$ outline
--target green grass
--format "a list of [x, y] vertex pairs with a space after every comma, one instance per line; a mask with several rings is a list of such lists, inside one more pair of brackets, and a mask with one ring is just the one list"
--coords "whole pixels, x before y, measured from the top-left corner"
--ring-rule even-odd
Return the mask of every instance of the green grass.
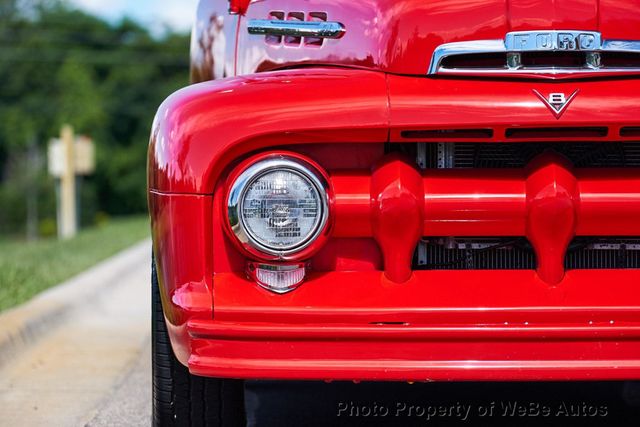
[[12, 241], [0, 241], [0, 311], [24, 302], [38, 293], [79, 273], [100, 261], [141, 240], [149, 235], [148, 217], [128, 217], [130, 218], [111, 219], [107, 224], [82, 231], [75, 238], [65, 241], [59, 241], [55, 239], [47, 239], [31, 243]]

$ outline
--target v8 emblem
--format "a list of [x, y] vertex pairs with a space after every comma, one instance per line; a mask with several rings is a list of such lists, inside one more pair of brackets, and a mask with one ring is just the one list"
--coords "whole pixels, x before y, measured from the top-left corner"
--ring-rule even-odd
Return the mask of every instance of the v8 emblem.
[[556, 104], [565, 105], [566, 103], [566, 97], [564, 93], [551, 93], [548, 98], [548, 102], [553, 105]]
[[536, 96], [543, 102], [552, 113], [558, 120], [566, 110], [566, 109], [578, 93], [580, 89], [576, 89], [568, 98], [565, 93], [555, 92], [557, 93], [550, 93], [547, 98], [538, 91], [534, 89], [533, 91]]

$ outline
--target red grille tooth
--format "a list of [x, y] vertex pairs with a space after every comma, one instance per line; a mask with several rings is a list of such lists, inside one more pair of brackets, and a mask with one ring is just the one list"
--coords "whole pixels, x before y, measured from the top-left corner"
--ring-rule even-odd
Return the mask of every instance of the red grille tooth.
[[422, 177], [410, 159], [406, 159], [400, 156], [392, 154], [386, 157], [380, 165], [373, 171], [371, 185], [371, 206], [373, 235], [381, 249], [384, 261], [385, 275], [391, 281], [401, 283], [408, 281], [412, 274], [412, 259], [415, 248], [422, 235], [423, 222], [424, 192]]
[[565, 254], [568, 246], [575, 234], [577, 223], [577, 214], [580, 198], [577, 181], [572, 171], [572, 166], [564, 157], [552, 152], [545, 152], [533, 160], [528, 167], [528, 176], [526, 181], [527, 209], [526, 235], [535, 250], [537, 261], [537, 273], [541, 279], [551, 285], [556, 285], [562, 281], [565, 272], [564, 265]]

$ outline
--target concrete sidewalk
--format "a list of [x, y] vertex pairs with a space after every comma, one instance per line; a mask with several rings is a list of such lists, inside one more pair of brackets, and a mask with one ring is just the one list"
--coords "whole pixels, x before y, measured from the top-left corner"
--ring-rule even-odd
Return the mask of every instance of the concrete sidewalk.
[[[98, 411], [135, 367], [149, 346], [150, 304], [150, 273], [151, 243], [145, 241], [99, 264], [63, 284], [41, 294], [29, 302], [0, 315], [0, 419], [3, 425], [26, 426], [85, 425], [95, 417]], [[150, 421], [150, 386], [132, 414], [126, 415], [132, 425], [148, 425]]]

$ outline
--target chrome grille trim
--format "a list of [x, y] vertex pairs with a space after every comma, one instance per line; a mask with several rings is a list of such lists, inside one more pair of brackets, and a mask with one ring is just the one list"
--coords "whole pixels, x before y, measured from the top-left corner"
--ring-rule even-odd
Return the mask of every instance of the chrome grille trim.
[[437, 74], [443, 71], [441, 69], [441, 65], [444, 59], [449, 57], [461, 55], [478, 54], [505, 53], [507, 52], [505, 44], [503, 40], [478, 40], [474, 41], [457, 42], [442, 44], [435, 49], [430, 65], [428, 74]]
[[[640, 72], [640, 67], [602, 67], [600, 53], [631, 53], [640, 55], [640, 41], [628, 40], [603, 40], [599, 32], [587, 31], [563, 31], [531, 31], [511, 32], [507, 34], [504, 40], [478, 40], [446, 43], [437, 47], [432, 56], [428, 71], [428, 75], [448, 74], [550, 74], [599, 73], [603, 72], [614, 73], [635, 73]], [[585, 52], [585, 62], [583, 67], [529, 67], [523, 66], [520, 60], [520, 55], [527, 52]], [[457, 56], [475, 54], [505, 54], [505, 63], [503, 68], [490, 67], [486, 68], [449, 68], [442, 66], [445, 59]]]

